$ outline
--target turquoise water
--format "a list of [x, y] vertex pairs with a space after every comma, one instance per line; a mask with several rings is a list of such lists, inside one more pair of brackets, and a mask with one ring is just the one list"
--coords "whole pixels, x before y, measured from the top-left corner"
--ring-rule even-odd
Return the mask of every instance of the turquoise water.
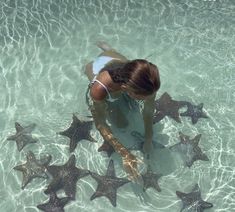
[[[86, 119], [90, 114], [85, 101], [85, 94], [88, 81], [82, 70], [83, 65], [96, 57], [101, 51], [94, 45], [96, 41], [105, 40], [122, 53], [131, 59], [148, 57], [151, 62], [157, 64], [160, 70], [162, 85], [157, 98], [166, 91], [176, 100], [186, 100], [195, 104], [204, 103], [204, 110], [210, 119], [199, 119], [198, 123], [193, 126], [189, 118], [182, 117], [181, 125], [170, 118], [166, 118], [154, 126], [154, 139], [168, 147], [179, 142], [178, 134], [179, 130], [192, 138], [198, 134], [202, 134], [199, 145], [209, 158], [208, 162], [197, 160], [190, 169], [185, 167], [168, 152], [157, 150], [152, 162], [154, 169], [165, 174], [159, 181], [161, 193], [149, 188], [144, 195], [137, 186], [130, 183], [118, 189], [117, 205], [115, 209], [105, 197], [89, 201], [98, 184], [89, 176], [78, 181], [76, 200], [65, 207], [65, 211], [160, 211], [164, 212], [180, 211], [181, 201], [176, 197], [175, 190], [189, 192], [196, 182], [200, 185], [203, 199], [214, 204], [213, 208], [206, 211], [233, 211], [235, 207], [235, 145], [234, 141], [235, 119], [234, 105], [235, 101], [235, 14], [235, 2], [231, 0], [197, 0], [193, 1], [173, 0], [126, 1], [120, 0], [103, 1], [99, 0], [18, 0], [3, 0], [0, 4], [0, 138], [0, 211], [9, 212], [18, 211], [34, 212], [39, 211], [35, 206], [48, 200], [43, 192], [49, 181], [38, 179], [33, 180], [21, 191], [22, 174], [12, 169], [17, 165], [25, 162], [25, 153], [30, 150], [34, 152], [37, 158], [47, 153], [53, 155], [52, 163], [61, 165], [69, 159], [68, 139], [55, 133], [65, 129], [70, 125], [73, 112], [81, 119]], [[104, 155], [96, 151], [103, 142], [98, 132], [93, 128], [91, 134], [99, 142], [91, 143], [84, 141], [79, 144], [75, 151], [78, 167], [83, 167], [101, 174], [105, 174], [109, 159]], [[9, 135], [15, 134], [14, 124], [16, 121], [26, 126], [32, 123], [38, 124], [32, 134], [38, 140], [37, 144], [27, 145], [20, 153], [17, 149], [15, 142], [6, 140]], [[132, 115], [136, 119], [127, 130], [119, 133], [121, 140], [130, 144], [131, 138], [124, 137], [134, 128], [143, 133], [143, 127], [140, 117]], [[116, 176], [126, 176], [121, 167], [115, 162]], [[134, 152], [141, 160], [142, 154], [138, 151]]]

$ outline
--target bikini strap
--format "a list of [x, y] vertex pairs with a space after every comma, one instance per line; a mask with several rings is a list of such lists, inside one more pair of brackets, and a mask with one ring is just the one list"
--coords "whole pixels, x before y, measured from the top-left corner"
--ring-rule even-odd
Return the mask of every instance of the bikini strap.
[[96, 76], [92, 81], [92, 83], [97, 82], [105, 89], [109, 97], [109, 99], [112, 99], [111, 95], [107, 88], [103, 83], [96, 79]]

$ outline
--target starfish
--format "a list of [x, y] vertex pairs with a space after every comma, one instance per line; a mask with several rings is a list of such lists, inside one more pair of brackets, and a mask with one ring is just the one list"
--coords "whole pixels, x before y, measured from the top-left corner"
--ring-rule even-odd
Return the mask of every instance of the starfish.
[[202, 103], [198, 105], [193, 105], [189, 102], [188, 101], [187, 107], [187, 111], [186, 111], [182, 113], [179, 114], [182, 116], [187, 116], [191, 117], [192, 123], [195, 124], [196, 124], [199, 118], [208, 118], [208, 116], [202, 111], [203, 105], [203, 103]]
[[200, 189], [198, 185], [199, 184], [196, 184], [192, 191], [193, 192], [188, 193], [184, 193], [179, 191], [176, 191], [176, 195], [181, 199], [183, 203], [183, 208], [182, 206], [181, 212], [186, 208], [191, 211], [192, 210], [198, 212], [203, 212], [204, 210], [205, 209], [213, 207], [213, 204], [208, 202], [205, 202], [203, 199], [202, 201]]
[[64, 206], [72, 199], [68, 197], [64, 197], [60, 199], [55, 195], [57, 194], [53, 192], [51, 193], [50, 194], [50, 198], [48, 202], [43, 204], [37, 205], [37, 208], [43, 211], [48, 212], [64, 212]]
[[60, 135], [66, 136], [70, 138], [70, 152], [73, 152], [75, 149], [78, 143], [79, 142], [83, 139], [90, 140], [90, 141], [94, 141], [90, 135], [90, 131], [92, 123], [92, 121], [82, 121], [78, 119], [75, 115], [74, 113], [73, 116], [73, 121], [68, 129], [62, 132], [59, 132]]
[[37, 141], [36, 139], [32, 138], [32, 135], [30, 134], [34, 129], [36, 125], [37, 124], [32, 124], [28, 126], [24, 127], [23, 127], [17, 122], [15, 122], [16, 134], [8, 137], [7, 140], [15, 140], [17, 144], [18, 151], [21, 151], [27, 144], [32, 143], [36, 143]]
[[91, 196], [90, 200], [92, 200], [98, 197], [104, 196], [108, 198], [113, 206], [116, 207], [116, 203], [117, 189], [127, 183], [130, 182], [128, 179], [122, 178], [117, 178], [115, 172], [113, 161], [114, 160], [110, 160], [107, 171], [105, 176], [101, 176], [95, 173], [91, 173], [91, 176], [97, 181], [98, 185], [95, 193]]
[[104, 141], [102, 145], [99, 147], [98, 152], [103, 151], [105, 151], [107, 154], [109, 158], [111, 156], [113, 152], [115, 152], [114, 148], [106, 141]]
[[143, 190], [145, 191], [150, 187], [154, 188], [155, 189], [159, 192], [161, 191], [161, 189], [158, 184], [158, 182], [159, 178], [163, 175], [161, 174], [157, 174], [153, 172], [150, 166], [151, 165], [148, 165], [147, 172], [145, 174], [141, 174], [143, 179], [144, 185]]
[[191, 167], [194, 162], [194, 161], [198, 160], [209, 161], [208, 156], [207, 158], [206, 154], [202, 153], [202, 151], [198, 145], [201, 137], [201, 134], [196, 135], [193, 139], [189, 139], [189, 136], [182, 134], [184, 133], [179, 132], [180, 140], [182, 140], [178, 143], [170, 147], [171, 150], [176, 151], [177, 151], [183, 154], [182, 156], [184, 157], [185, 163], [187, 167]]
[[43, 160], [36, 160], [35, 155], [32, 153], [34, 152], [29, 151], [27, 154], [27, 161], [25, 164], [19, 165], [13, 168], [16, 170], [23, 172], [23, 176], [22, 187], [20, 188], [24, 189], [27, 184], [34, 178], [38, 177], [39, 178], [48, 178], [48, 176], [46, 173], [46, 171], [47, 167], [51, 160], [51, 155], [47, 155]]
[[86, 176], [90, 174], [89, 170], [80, 169], [75, 166], [76, 160], [75, 156], [73, 154], [69, 159], [67, 163], [61, 166], [51, 165], [53, 166], [48, 166], [48, 172], [52, 175], [53, 179], [51, 183], [50, 183], [45, 191], [45, 194], [48, 194], [52, 192], [55, 192], [63, 188], [66, 194], [66, 195], [72, 199], [75, 199], [76, 189], [76, 184], [78, 180], [79, 179]]
[[[138, 150], [143, 151], [144, 139], [145, 141], [144, 136], [142, 136], [139, 132], [135, 131], [132, 131], [131, 134], [134, 138], [135, 136], [135, 143], [131, 148], [130, 146], [129, 150]], [[153, 145], [154, 148], [158, 148], [160, 149], [165, 148], [165, 146], [155, 141], [152, 141]]]
[[155, 101], [156, 105], [156, 111], [154, 115], [153, 121], [154, 123], [158, 122], [164, 118], [166, 116], [168, 116], [174, 119], [176, 122], [181, 123], [181, 121], [179, 115], [179, 109], [187, 104], [187, 102], [183, 101], [174, 101], [166, 91], [159, 99]]

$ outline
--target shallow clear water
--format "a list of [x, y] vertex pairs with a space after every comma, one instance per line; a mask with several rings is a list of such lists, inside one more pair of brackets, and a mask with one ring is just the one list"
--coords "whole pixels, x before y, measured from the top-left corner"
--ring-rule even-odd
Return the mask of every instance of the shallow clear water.
[[[198, 134], [202, 134], [199, 145], [209, 158], [209, 162], [196, 161], [190, 169], [185, 167], [168, 152], [157, 151], [152, 162], [154, 168], [165, 175], [159, 181], [161, 193], [149, 188], [144, 195], [136, 185], [128, 184], [118, 190], [117, 205], [115, 209], [106, 198], [100, 198], [90, 201], [90, 197], [96, 189], [96, 182], [89, 176], [78, 181], [76, 200], [65, 207], [65, 211], [180, 211], [181, 201], [176, 197], [175, 190], [189, 192], [195, 183], [199, 183], [203, 199], [214, 204], [213, 208], [207, 211], [233, 211], [235, 207], [235, 146], [234, 142], [235, 100], [235, 37], [235, 2], [231, 0], [197, 0], [193, 1], [173, 0], [126, 1], [120, 0], [103, 1], [99, 0], [45, 0], [3, 0], [0, 4], [0, 132], [0, 188], [0, 210], [5, 212], [22, 211], [32, 212], [37, 211], [36, 205], [47, 201], [47, 196], [43, 194], [48, 181], [40, 179], [33, 180], [25, 189], [21, 190], [22, 173], [12, 170], [14, 166], [25, 162], [25, 153], [30, 150], [38, 157], [48, 153], [52, 155], [54, 164], [63, 165], [69, 158], [68, 139], [55, 133], [66, 129], [72, 121], [72, 113], [85, 120], [90, 114], [85, 101], [85, 94], [88, 81], [82, 70], [83, 65], [96, 57], [101, 51], [94, 45], [96, 41], [105, 40], [130, 59], [147, 57], [151, 62], [157, 64], [160, 70], [162, 85], [158, 95], [168, 92], [176, 100], [186, 100], [195, 104], [204, 103], [204, 110], [209, 115], [209, 119], [201, 119], [193, 126], [189, 118], [182, 117], [181, 125], [170, 118], [166, 118], [154, 126], [154, 139], [169, 147], [179, 141], [178, 134], [179, 130], [192, 138]], [[77, 166], [104, 174], [108, 165], [109, 157], [96, 151], [103, 141], [94, 127], [92, 134], [98, 143], [81, 142], [76, 149]], [[37, 144], [30, 144], [19, 153], [14, 142], [5, 139], [16, 132], [13, 124], [17, 121], [24, 126], [35, 122], [38, 127], [31, 133], [39, 140]], [[126, 131], [118, 133], [123, 142], [132, 142], [130, 137], [126, 138], [131, 130], [136, 129], [143, 133], [143, 125], [139, 116], [131, 115], [135, 120]], [[115, 163], [117, 176], [126, 176], [119, 164]], [[134, 152], [141, 159], [143, 154]]]

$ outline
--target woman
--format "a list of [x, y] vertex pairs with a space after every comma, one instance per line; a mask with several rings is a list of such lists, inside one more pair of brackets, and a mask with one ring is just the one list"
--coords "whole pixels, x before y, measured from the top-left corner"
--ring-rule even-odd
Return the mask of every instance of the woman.
[[[93, 103], [91, 110], [95, 123], [97, 129], [98, 129], [105, 141], [109, 142], [115, 150], [118, 153], [122, 156], [124, 168], [135, 180], [139, 175], [137, 171], [137, 162], [136, 157], [129, 152], [113, 135], [111, 130], [106, 122], [107, 116], [107, 104], [114, 101], [119, 98], [125, 93], [133, 99], [144, 101], [143, 117], [145, 132], [145, 140], [143, 150], [147, 154], [152, 148], [153, 124], [154, 103], [156, 92], [160, 86], [160, 79], [158, 70], [156, 66], [146, 60], [141, 59], [129, 60], [115, 50], [110, 47], [107, 43], [100, 42], [96, 45], [101, 48], [103, 51], [93, 63], [93, 61], [87, 64], [85, 68], [85, 72], [90, 81], [90, 93]], [[122, 114], [120, 109], [116, 108], [115, 114], [118, 114], [117, 119], [113, 120], [118, 127], [124, 127], [127, 125], [127, 121], [124, 115]]]

